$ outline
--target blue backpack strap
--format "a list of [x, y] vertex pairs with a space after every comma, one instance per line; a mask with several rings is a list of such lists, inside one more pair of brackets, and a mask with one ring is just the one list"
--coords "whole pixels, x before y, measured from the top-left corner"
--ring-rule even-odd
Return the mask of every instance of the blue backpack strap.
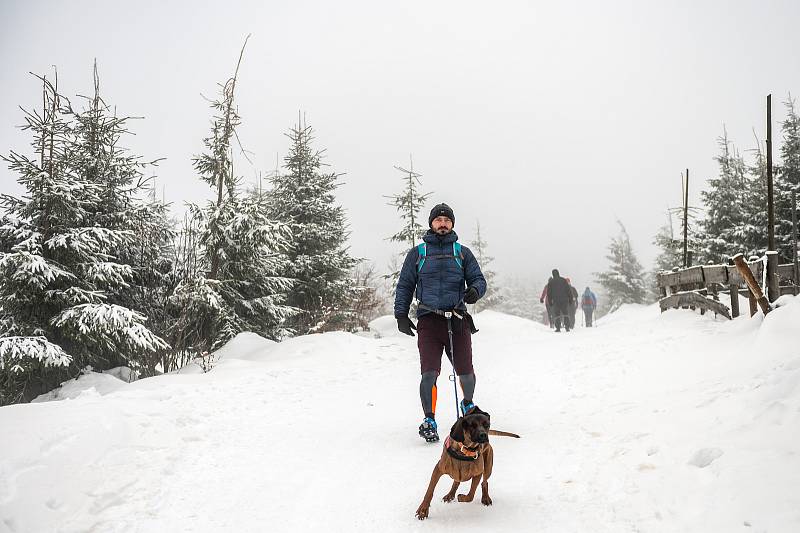
[[458, 242], [453, 242], [453, 253], [455, 260], [459, 267], [463, 269], [463, 259], [464, 257], [462, 251], [462, 245]]
[[417, 272], [420, 272], [424, 264], [426, 255], [426, 243], [422, 242], [417, 247], [418, 254], [417, 265]]

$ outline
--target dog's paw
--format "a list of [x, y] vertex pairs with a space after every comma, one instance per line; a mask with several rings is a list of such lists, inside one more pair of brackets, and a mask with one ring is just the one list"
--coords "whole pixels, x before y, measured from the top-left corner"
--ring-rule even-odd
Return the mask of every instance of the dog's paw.
[[420, 506], [417, 510], [416, 512], [416, 516], [419, 520], [423, 520], [427, 518], [428, 517], [429, 507]]
[[459, 494], [458, 497], [458, 501], [463, 503], [466, 502], [470, 502], [474, 499], [473, 498], [467, 494]]
[[492, 500], [488, 494], [484, 494], [481, 499], [481, 502], [483, 505], [490, 506], [492, 505]]
[[444, 496], [443, 495], [442, 501], [447, 503], [452, 502], [455, 498], [455, 494], [451, 494], [449, 493]]

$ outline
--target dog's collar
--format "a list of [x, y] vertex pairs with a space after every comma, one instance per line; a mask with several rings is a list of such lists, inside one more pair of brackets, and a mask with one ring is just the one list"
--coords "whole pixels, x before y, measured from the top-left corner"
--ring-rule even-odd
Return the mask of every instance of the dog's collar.
[[[480, 455], [480, 447], [473, 449], [468, 448], [462, 443], [451, 439], [449, 435], [448, 435], [444, 443], [445, 449], [450, 456], [457, 460], [464, 461], [474, 461], [478, 459]], [[458, 451], [451, 447], [451, 443], [455, 443]]]

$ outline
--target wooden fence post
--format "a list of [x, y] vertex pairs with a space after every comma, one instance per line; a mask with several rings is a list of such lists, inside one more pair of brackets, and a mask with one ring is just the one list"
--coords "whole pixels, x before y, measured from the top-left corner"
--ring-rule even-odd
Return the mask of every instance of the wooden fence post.
[[754, 314], [753, 309], [753, 299], [756, 299], [764, 314], [768, 314], [771, 310], [770, 304], [765, 296], [764, 296], [749, 267], [745, 262], [742, 254], [740, 253], [733, 257], [733, 260], [740, 274], [747, 284], [751, 294], [751, 299], [750, 303], [751, 309], [751, 316]]
[[778, 271], [778, 267], [779, 259], [777, 251], [766, 251], [767, 258], [766, 271], [767, 279], [767, 289], [770, 303], [776, 301], [780, 295]]
[[755, 296], [752, 291], [748, 290], [749, 308], [751, 318], [757, 313], [758, 309], [758, 304]]
[[731, 313], [733, 318], [739, 317], [739, 293], [737, 284], [734, 283], [729, 286], [730, 290], [731, 306]]

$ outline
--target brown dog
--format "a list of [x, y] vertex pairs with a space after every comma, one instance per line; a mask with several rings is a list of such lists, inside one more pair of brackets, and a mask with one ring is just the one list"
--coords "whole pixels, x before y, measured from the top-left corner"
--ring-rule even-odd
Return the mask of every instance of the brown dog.
[[422, 502], [416, 512], [417, 519], [423, 520], [428, 517], [429, 509], [434, 490], [441, 476], [448, 475], [454, 480], [451, 489], [443, 498], [443, 502], [450, 502], [455, 498], [457, 489], [462, 481], [472, 480], [468, 494], [458, 494], [458, 502], [472, 502], [478, 484], [483, 476], [481, 502], [487, 506], [493, 504], [488, 492], [488, 480], [492, 473], [493, 461], [493, 450], [488, 440], [489, 435], [507, 436], [519, 438], [516, 434], [489, 429], [490, 423], [490, 415], [475, 406], [456, 422], [451, 429], [449, 436], [445, 440], [443, 452], [433, 470], [429, 485]]

